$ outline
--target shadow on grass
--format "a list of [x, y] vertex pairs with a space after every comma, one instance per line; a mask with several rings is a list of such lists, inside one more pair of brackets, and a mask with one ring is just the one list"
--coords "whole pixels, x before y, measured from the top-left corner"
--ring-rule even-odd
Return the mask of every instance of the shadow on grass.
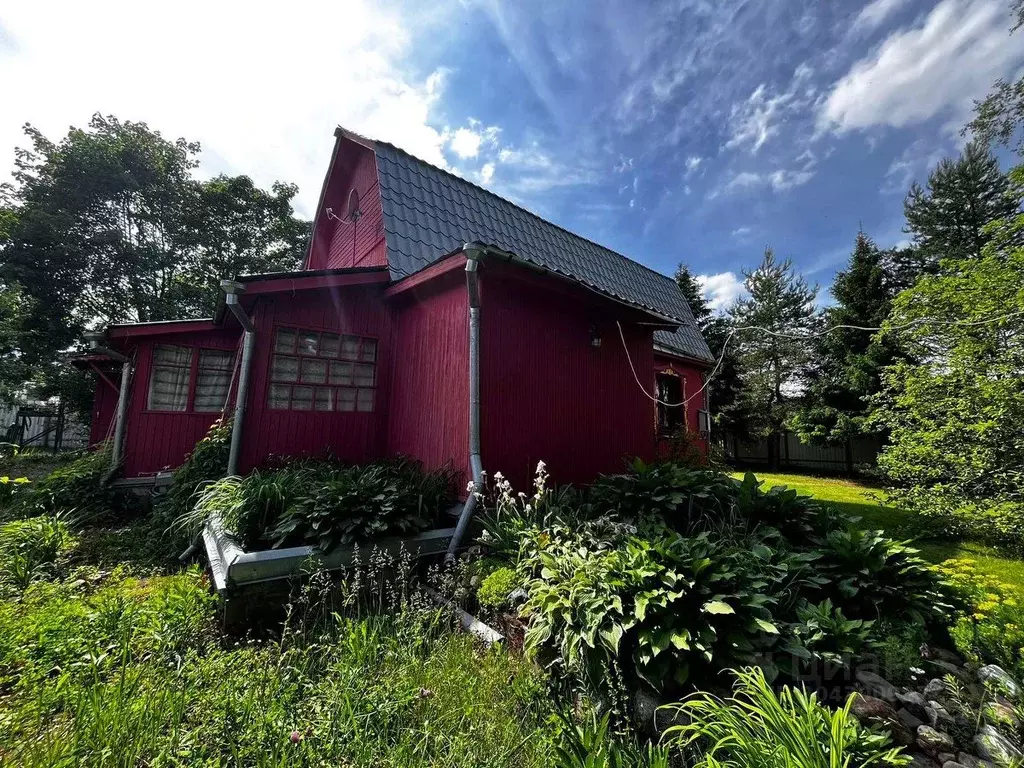
[[93, 566], [103, 569], [111, 569], [118, 565], [127, 564], [134, 570], [149, 572], [166, 572], [180, 567], [177, 557], [183, 547], [165, 534], [166, 524], [151, 515], [126, 520], [120, 523], [86, 527], [76, 532], [79, 543], [72, 556], [72, 566]]

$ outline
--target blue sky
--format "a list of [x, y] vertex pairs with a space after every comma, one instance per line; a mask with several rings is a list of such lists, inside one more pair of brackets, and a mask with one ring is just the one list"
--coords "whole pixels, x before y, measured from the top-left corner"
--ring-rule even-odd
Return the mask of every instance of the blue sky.
[[995, 78], [1019, 74], [1024, 66], [1024, 36], [1009, 37], [1009, 0], [875, 0], [869, 3], [812, 0], [683, 0], [674, 3], [485, 1], [395, 4], [291, 2], [272, 12], [250, 4], [184, 1], [174, 7], [104, 0], [55, 9], [35, 2], [0, 9], [0, 77], [7, 91], [0, 119], [0, 152], [9, 168], [22, 123], [30, 120], [54, 139], [98, 109], [204, 143], [202, 173], [247, 173], [265, 185], [278, 178], [300, 184], [299, 210], [312, 216], [336, 124], [391, 141], [581, 233], [669, 274], [681, 259], [706, 277], [709, 292], [722, 304], [736, 295], [740, 269], [756, 264], [766, 244], [791, 257], [810, 279], [826, 285], [847, 256], [859, 226], [884, 246], [903, 241], [902, 198], [910, 182], [963, 143], [958, 131]]

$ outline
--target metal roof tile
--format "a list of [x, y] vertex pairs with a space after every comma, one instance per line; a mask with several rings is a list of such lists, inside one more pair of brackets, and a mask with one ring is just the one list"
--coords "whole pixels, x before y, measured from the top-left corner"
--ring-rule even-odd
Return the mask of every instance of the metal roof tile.
[[408, 276], [473, 240], [482, 240], [547, 269], [569, 277], [616, 298], [672, 318], [680, 322], [678, 331], [655, 331], [655, 343], [674, 352], [708, 362], [713, 359], [694, 322], [689, 306], [674, 280], [547, 221], [486, 190], [417, 159], [389, 144], [378, 142], [374, 144], [377, 157], [389, 265], [395, 279]]

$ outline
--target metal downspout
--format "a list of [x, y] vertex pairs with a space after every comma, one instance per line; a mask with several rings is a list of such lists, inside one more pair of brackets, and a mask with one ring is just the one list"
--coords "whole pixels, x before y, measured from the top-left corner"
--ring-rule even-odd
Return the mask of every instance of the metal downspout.
[[[483, 468], [481, 456], [480, 436], [480, 301], [477, 270], [479, 262], [485, 251], [478, 245], [468, 244], [462, 247], [467, 259], [465, 268], [469, 303], [468, 323], [469, 329], [469, 459], [474, 486], [479, 490], [483, 481]], [[446, 555], [446, 561], [453, 561], [470, 523], [477, 502], [476, 493], [470, 492], [462, 509]]]
[[227, 307], [236, 318], [244, 330], [244, 335], [231, 437], [227, 469], [228, 476], [237, 475], [242, 441], [245, 414], [250, 380], [252, 355], [255, 347], [256, 328], [254, 324], [239, 303], [239, 294], [245, 291], [245, 285], [234, 281], [225, 280], [220, 283], [226, 295], [225, 301]]

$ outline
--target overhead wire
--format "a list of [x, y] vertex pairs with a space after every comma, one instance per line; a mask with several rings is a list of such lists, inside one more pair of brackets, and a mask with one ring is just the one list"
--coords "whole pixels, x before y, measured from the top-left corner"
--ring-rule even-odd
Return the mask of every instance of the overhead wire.
[[874, 327], [839, 324], [827, 328], [821, 331], [800, 334], [788, 333], [758, 326], [736, 326], [731, 328], [722, 346], [722, 350], [712, 370], [705, 378], [701, 387], [691, 395], [678, 403], [666, 402], [649, 393], [640, 380], [627, 346], [621, 322], [616, 321], [623, 348], [636, 383], [646, 397], [656, 403], [665, 407], [683, 407], [704, 392], [721, 367], [729, 344], [735, 334], [740, 331], [759, 331], [767, 335], [796, 340], [811, 340], [839, 330], [852, 330], [868, 332], [891, 331], [899, 331], [923, 325], [970, 327], [993, 324], [1016, 317], [1024, 315], [1024, 309], [986, 319], [973, 321], [959, 320], [946, 321], [929, 318], [922, 318], [902, 324], [883, 327]]

